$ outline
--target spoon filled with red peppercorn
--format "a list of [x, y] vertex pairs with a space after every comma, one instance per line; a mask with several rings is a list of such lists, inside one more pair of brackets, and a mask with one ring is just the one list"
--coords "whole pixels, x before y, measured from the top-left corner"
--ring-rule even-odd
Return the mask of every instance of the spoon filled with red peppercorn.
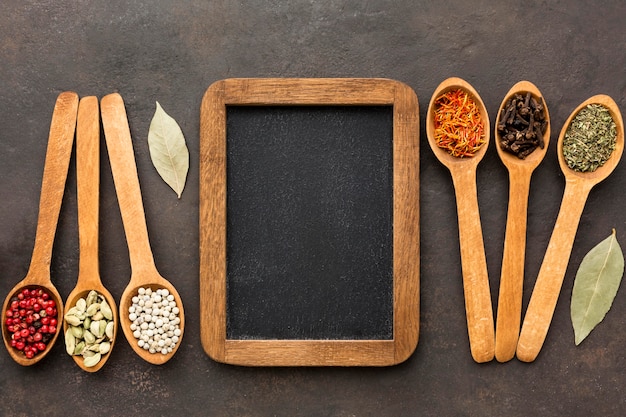
[[[100, 163], [100, 130], [99, 107], [97, 96], [82, 97], [79, 104], [76, 137], [76, 163], [79, 239], [80, 258], [78, 279], [75, 287], [68, 295], [64, 310], [69, 313], [80, 299], [89, 299], [89, 292], [96, 291], [106, 302], [106, 312], [102, 309], [98, 309], [91, 313], [86, 313], [85, 318], [90, 317], [89, 322], [100, 322], [110, 319], [113, 324], [113, 336], [115, 332], [118, 319], [115, 299], [102, 283], [99, 272], [98, 251], [99, 183]], [[100, 359], [94, 364], [89, 363], [84, 351], [89, 350], [87, 346], [71, 348], [66, 346], [67, 350], [74, 350], [72, 357], [77, 365], [82, 369], [88, 372], [96, 372], [104, 365], [109, 357], [115, 341], [114, 337], [107, 339], [106, 352], [94, 351], [93, 355], [98, 354]], [[83, 332], [91, 331], [84, 318], [81, 323], [75, 323], [79, 329], [79, 340], [84, 340]], [[96, 337], [102, 338], [103, 331], [95, 330], [90, 333], [96, 333]], [[63, 328], [66, 333], [70, 324], [65, 319]], [[102, 318], [96, 319], [99, 310]], [[71, 333], [70, 338], [75, 341]], [[68, 342], [66, 334], [66, 345]]]
[[71, 156], [77, 117], [78, 95], [72, 92], [63, 92], [57, 98], [52, 118], [43, 175], [35, 242], [29, 269], [25, 278], [10, 291], [3, 305], [2, 314], [2, 332], [5, 345], [11, 357], [19, 364], [25, 366], [33, 365], [42, 359], [49, 353], [59, 334], [59, 323], [63, 316], [63, 304], [60, 294], [52, 283], [50, 270], [53, 245]]
[[532, 173], [544, 158], [549, 145], [550, 129], [548, 108], [537, 87], [529, 81], [520, 81], [513, 86], [504, 97], [497, 116], [494, 137], [498, 154], [509, 173], [509, 199], [498, 302], [496, 325], [496, 341], [495, 356], [498, 361], [503, 362], [511, 360], [515, 355], [520, 328], [522, 304], [527, 220], [528, 198]]
[[438, 86], [432, 96], [427, 113], [426, 128], [429, 144], [435, 155], [450, 171], [454, 186], [456, 196], [463, 282], [470, 348], [473, 359], [480, 363], [492, 360], [494, 356], [495, 334], [487, 268], [477, 197], [476, 178], [477, 165], [486, 153], [490, 134], [488, 113], [476, 90], [467, 82], [459, 78], [448, 78]]
[[[619, 162], [624, 149], [624, 123], [618, 106], [612, 98], [606, 95], [596, 95], [583, 102], [570, 114], [559, 135], [557, 149], [559, 164], [565, 177], [565, 188], [558, 216], [536, 280], [523, 322], [515, 354], [519, 360], [526, 362], [534, 361], [542, 348], [554, 313], [572, 250], [579, 222], [588, 196], [592, 188], [611, 174]], [[582, 123], [586, 129], [597, 124], [601, 125], [601, 129], [597, 130], [592, 127], [592, 134], [585, 135], [588, 139], [592, 139], [603, 151], [609, 153], [608, 157], [596, 170], [580, 171], [570, 166], [564, 152], [564, 144], [579, 114], [589, 107], [598, 105], [605, 110], [614, 124], [614, 128], [605, 129], [606, 120], [587, 120], [591, 124]], [[591, 155], [595, 161], [597, 147], [585, 146], [579, 156], [583, 159]], [[609, 130], [615, 135], [608, 135]]]
[[[101, 101], [101, 110], [103, 127], [115, 186], [128, 245], [131, 268], [131, 279], [121, 297], [119, 305], [120, 325], [130, 345], [139, 356], [148, 362], [157, 365], [163, 364], [173, 357], [181, 343], [177, 343], [168, 353], [151, 349], [135, 336], [131, 327], [133, 323], [129, 316], [129, 310], [141, 289], [147, 289], [150, 293], [165, 289], [177, 306], [179, 331], [176, 337], [182, 339], [185, 321], [182, 301], [174, 286], [158, 273], [150, 246], [147, 227], [130, 131], [123, 99], [118, 93], [106, 95]], [[144, 316], [145, 323], [156, 321], [156, 313], [152, 311], [151, 320]]]

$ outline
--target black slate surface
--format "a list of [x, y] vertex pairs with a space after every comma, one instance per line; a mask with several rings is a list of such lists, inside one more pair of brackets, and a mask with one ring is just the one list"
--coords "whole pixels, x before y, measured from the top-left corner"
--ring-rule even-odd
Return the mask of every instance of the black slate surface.
[[369, 106], [228, 106], [226, 110], [227, 130], [227, 270], [226, 289], [227, 339], [393, 339], [393, 163], [392, 158], [393, 108]]
[[[179, 290], [188, 319], [182, 346], [171, 361], [159, 367], [141, 361], [122, 338], [104, 368], [94, 375], [84, 373], [66, 356], [61, 340], [42, 363], [26, 369], [15, 364], [6, 352], [0, 352], [0, 416], [63, 415], [85, 409], [94, 415], [337, 416], [406, 416], [410, 415], [525, 416], [620, 416], [626, 412], [626, 293], [620, 291], [608, 316], [580, 346], [575, 347], [569, 315], [569, 300], [575, 272], [585, 253], [616, 228], [618, 240], [626, 242], [625, 169], [622, 162], [611, 177], [594, 188], [584, 210], [556, 312], [542, 352], [534, 363], [475, 364], [469, 353], [463, 299], [454, 195], [449, 174], [427, 147], [423, 119], [433, 90], [445, 77], [460, 76], [477, 88], [493, 120], [504, 94], [516, 82], [525, 78], [539, 86], [550, 109], [553, 135], [548, 154], [533, 176], [530, 195], [524, 304], [525, 308], [554, 224], [565, 183], [556, 158], [556, 138], [566, 118], [579, 103], [597, 93], [611, 94], [624, 113], [626, 106], [625, 2], [621, 1], [439, 1], [254, 1], [53, 2], [6, 0], [0, 18], [0, 296], [4, 296], [26, 273], [32, 250], [48, 128], [54, 100], [60, 91], [73, 90], [82, 96], [120, 92], [126, 101], [153, 251], [159, 269]], [[217, 364], [205, 355], [200, 345], [198, 279], [198, 166], [199, 106], [205, 89], [216, 80], [230, 77], [387, 77], [407, 83], [417, 92], [421, 109], [421, 322], [418, 349], [407, 362], [391, 368], [242, 368]], [[478, 169], [478, 192], [494, 309], [496, 305], [507, 203], [507, 174], [492, 144]], [[180, 200], [157, 175], [148, 155], [147, 134], [156, 101], [180, 123], [192, 155], [187, 187]], [[120, 296], [130, 276], [126, 245], [108, 162], [103, 153], [101, 207], [101, 277], [116, 298]], [[64, 298], [75, 285], [78, 263], [75, 170], [71, 167], [52, 263], [53, 280]]]

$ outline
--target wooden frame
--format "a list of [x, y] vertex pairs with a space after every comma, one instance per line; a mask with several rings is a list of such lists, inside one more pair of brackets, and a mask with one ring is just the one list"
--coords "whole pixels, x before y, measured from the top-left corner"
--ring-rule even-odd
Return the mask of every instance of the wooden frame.
[[[201, 103], [200, 126], [200, 315], [201, 340], [204, 350], [215, 361], [231, 364], [250, 366], [385, 366], [397, 364], [406, 360], [417, 347], [419, 328], [419, 118], [417, 97], [411, 88], [399, 82], [385, 79], [226, 79], [214, 83], [207, 90]], [[393, 338], [389, 340], [229, 340], [226, 335], [226, 192], [226, 109], [228, 105], [270, 106], [283, 105], [362, 105], [393, 105]]]

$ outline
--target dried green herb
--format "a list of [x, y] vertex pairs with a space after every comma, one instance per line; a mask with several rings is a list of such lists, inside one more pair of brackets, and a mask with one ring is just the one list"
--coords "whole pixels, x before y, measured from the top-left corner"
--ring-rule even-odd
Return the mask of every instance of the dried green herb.
[[598, 104], [590, 104], [579, 111], [572, 121], [565, 134], [563, 142], [563, 155], [569, 167], [574, 170], [581, 172], [592, 172], [603, 165], [610, 157], [615, 148], [617, 133], [616, 124], [607, 108]]
[[603, 319], [610, 308], [618, 290], [624, 271], [624, 259], [622, 251], [613, 230], [612, 234], [588, 252], [581, 263], [575, 278], [571, 301], [571, 318], [574, 330], [576, 345], [580, 344], [588, 335]]
[[177, 194], [179, 199], [185, 185], [189, 164], [189, 154], [183, 134], [177, 122], [163, 110], [157, 101], [155, 113], [151, 122], [148, 137], [150, 153], [153, 164], [162, 178]]

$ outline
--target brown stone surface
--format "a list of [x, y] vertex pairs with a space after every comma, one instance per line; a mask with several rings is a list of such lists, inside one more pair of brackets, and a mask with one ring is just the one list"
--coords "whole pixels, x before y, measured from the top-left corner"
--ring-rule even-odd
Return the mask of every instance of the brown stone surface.
[[[577, 105], [594, 94], [611, 95], [623, 111], [626, 107], [626, 4], [618, 0], [596, 3], [577, 1], [488, 2], [338, 1], [104, 1], [6, 1], [0, 18], [0, 298], [25, 276], [32, 250], [47, 136], [54, 100], [60, 91], [73, 90], [82, 96], [120, 92], [126, 101], [153, 251], [159, 271], [176, 286], [185, 303], [187, 322], [183, 344], [174, 358], [163, 366], [152, 366], [137, 357], [123, 338], [119, 340], [106, 366], [95, 375], [82, 372], [65, 353], [60, 339], [47, 359], [28, 369], [15, 364], [6, 352], [0, 352], [0, 416], [53, 415], [372, 416], [439, 415], [498, 416], [623, 415], [626, 411], [626, 293], [620, 291], [608, 316], [580, 346], [575, 346], [569, 315], [569, 300], [575, 272], [585, 253], [616, 228], [618, 240], [626, 242], [625, 173], [621, 164], [610, 178], [593, 189], [585, 207], [554, 319], [542, 352], [532, 365], [520, 362], [475, 364], [470, 357], [462, 291], [455, 204], [450, 175], [427, 147], [423, 120], [432, 91], [443, 79], [455, 75], [465, 79], [479, 91], [493, 121], [502, 97], [514, 83], [525, 78], [538, 86], [549, 106], [553, 133], [547, 157], [535, 173], [531, 184], [524, 304], [525, 309], [557, 215], [564, 186], [556, 155], [556, 139], [566, 118]], [[198, 194], [199, 108], [203, 93], [213, 81], [230, 77], [388, 77], [407, 83], [417, 92], [421, 109], [421, 325], [418, 349], [407, 362], [391, 368], [241, 368], [214, 363], [200, 345], [198, 279]], [[478, 168], [478, 192], [493, 301], [496, 307], [508, 193], [507, 172], [492, 147]], [[147, 144], [148, 127], [157, 101], [180, 123], [190, 149], [191, 163], [187, 185], [180, 201], [160, 178], [151, 164]], [[101, 273], [103, 281], [118, 300], [130, 276], [128, 255], [108, 161], [103, 152], [101, 211]], [[52, 262], [53, 281], [65, 298], [76, 283], [78, 261], [75, 168], [72, 162]]]

